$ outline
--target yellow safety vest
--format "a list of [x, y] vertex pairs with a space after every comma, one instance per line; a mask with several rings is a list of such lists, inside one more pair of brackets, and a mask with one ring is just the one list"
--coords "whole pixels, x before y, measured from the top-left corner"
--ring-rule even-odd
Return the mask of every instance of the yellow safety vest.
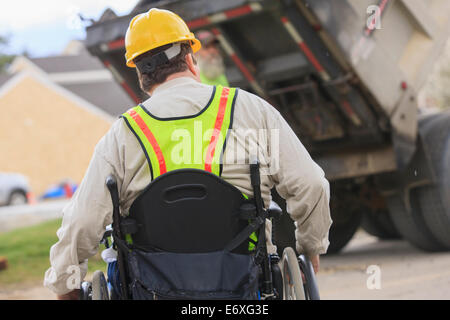
[[[204, 170], [220, 176], [222, 171], [221, 158], [225, 149], [227, 132], [232, 126], [234, 104], [237, 96], [237, 89], [219, 86], [214, 86], [214, 91], [208, 105], [198, 113], [190, 116], [171, 118], [159, 118], [153, 115], [141, 105], [130, 109], [121, 116], [138, 140], [146, 156], [150, 169], [152, 180], [165, 173], [174, 170], [191, 168]], [[256, 242], [257, 238], [254, 232], [249, 238]], [[254, 250], [254, 244], [249, 241], [249, 250]]]
[[186, 168], [202, 169], [220, 176], [221, 172], [220, 160], [224, 150], [227, 131], [231, 126], [234, 101], [238, 91], [234, 88], [216, 86], [211, 99], [207, 106], [198, 113], [190, 116], [162, 119], [153, 115], [141, 105], [132, 108], [122, 115], [128, 126], [138, 139], [148, 160], [152, 176], [152, 180], [169, 171]]

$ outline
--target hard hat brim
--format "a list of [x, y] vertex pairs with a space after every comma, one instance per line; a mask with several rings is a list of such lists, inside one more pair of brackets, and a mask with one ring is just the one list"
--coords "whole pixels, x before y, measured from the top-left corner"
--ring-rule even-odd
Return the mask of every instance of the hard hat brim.
[[[200, 50], [202, 46], [200, 41], [194, 37], [190, 39], [189, 40], [193, 53], [195, 53]], [[139, 52], [132, 56], [126, 63], [127, 66], [131, 68], [136, 68], [136, 66], [134, 62], [134, 59], [138, 57], [140, 55], [151, 50], [156, 49], [154, 48], [148, 50], [144, 50], [141, 52]], [[166, 43], [159, 46], [161, 46], [166, 45], [171, 43]]]

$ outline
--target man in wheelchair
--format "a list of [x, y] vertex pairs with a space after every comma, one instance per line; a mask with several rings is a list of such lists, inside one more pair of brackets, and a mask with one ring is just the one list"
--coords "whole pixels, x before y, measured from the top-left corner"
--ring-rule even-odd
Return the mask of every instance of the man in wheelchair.
[[[113, 284], [113, 298], [130, 299], [267, 299], [293, 296], [300, 299], [302, 279], [299, 266], [310, 289], [307, 293], [312, 299], [317, 295], [309, 259], [317, 273], [319, 266], [319, 255], [325, 253], [328, 246], [328, 232], [331, 222], [329, 207], [329, 185], [322, 170], [311, 158], [295, 134], [276, 109], [262, 99], [241, 89], [200, 84], [199, 70], [193, 55], [201, 46], [182, 19], [170, 11], [152, 9], [133, 18], [126, 33], [126, 65], [136, 68], [142, 90], [151, 97], [122, 115], [97, 145], [84, 179], [69, 204], [65, 207], [62, 225], [57, 233], [59, 240], [50, 250], [51, 266], [45, 275], [44, 285], [54, 291], [60, 299], [77, 299], [81, 290], [67, 285], [73, 277], [73, 267], [79, 268], [80, 284], [87, 272], [87, 260], [97, 252], [106, 227], [112, 223], [113, 248], [117, 253], [117, 260], [108, 266], [108, 281]], [[296, 250], [303, 254], [298, 261], [292, 248], [286, 248], [281, 265], [271, 238], [270, 220], [280, 215], [280, 210], [270, 208], [270, 190], [274, 187], [286, 201], [288, 211], [296, 226]], [[95, 272], [92, 284], [83, 282], [82, 298], [104, 299], [109, 296], [103, 273]]]

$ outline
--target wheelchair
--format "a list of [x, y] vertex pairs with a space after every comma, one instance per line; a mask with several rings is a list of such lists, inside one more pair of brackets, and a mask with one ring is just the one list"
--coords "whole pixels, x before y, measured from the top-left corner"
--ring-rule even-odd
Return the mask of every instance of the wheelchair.
[[214, 299], [285, 300], [319, 300], [320, 296], [311, 262], [305, 255], [297, 256], [292, 247], [285, 247], [281, 259], [278, 254], [267, 254], [265, 226], [268, 219], [275, 221], [281, 216], [283, 210], [274, 202], [265, 210], [261, 195], [259, 166], [257, 162], [249, 165], [254, 198], [248, 199], [235, 187], [214, 174], [199, 169], [181, 169], [170, 171], [152, 181], [134, 201], [126, 217], [121, 216], [119, 209], [119, 197], [115, 178], [111, 174], [106, 180], [106, 185], [111, 195], [113, 206], [113, 226], [106, 231], [102, 241], [106, 248], [112, 247], [117, 251], [116, 272], [106, 277], [102, 271], [95, 271], [91, 282], [81, 283], [80, 300], [127, 300], [191, 299], [210, 300]]

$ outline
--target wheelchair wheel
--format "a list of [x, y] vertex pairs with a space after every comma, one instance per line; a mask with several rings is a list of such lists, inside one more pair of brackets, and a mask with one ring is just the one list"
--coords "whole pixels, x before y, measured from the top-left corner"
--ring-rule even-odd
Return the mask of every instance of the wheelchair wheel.
[[304, 276], [304, 291], [305, 289], [306, 300], [320, 300], [320, 297], [316, 279], [313, 267], [311, 261], [304, 255], [300, 255], [298, 258], [300, 269]]
[[291, 247], [286, 247], [283, 252], [282, 262], [283, 288], [284, 293], [283, 298], [285, 300], [305, 300], [305, 295], [301, 272], [300, 269], [297, 257], [294, 251]]
[[98, 270], [94, 272], [92, 283], [92, 300], [109, 300], [109, 296], [107, 284], [105, 277], [102, 271]]

